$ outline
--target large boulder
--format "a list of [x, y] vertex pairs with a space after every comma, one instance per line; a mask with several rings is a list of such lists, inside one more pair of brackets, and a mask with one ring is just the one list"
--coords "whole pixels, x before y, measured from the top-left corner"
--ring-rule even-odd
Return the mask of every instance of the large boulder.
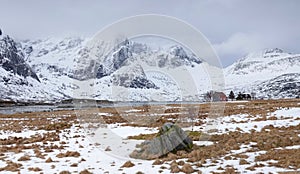
[[147, 159], [145, 160], [155, 159], [163, 156], [171, 152], [175, 153], [180, 150], [184, 150], [188, 151], [192, 150], [193, 144], [192, 139], [189, 137], [187, 135], [179, 126], [172, 123], [165, 123], [161, 128], [158, 134], [154, 139], [145, 141], [141, 144], [136, 147], [140, 149], [138, 149], [133, 151], [130, 155], [130, 157], [140, 159]]

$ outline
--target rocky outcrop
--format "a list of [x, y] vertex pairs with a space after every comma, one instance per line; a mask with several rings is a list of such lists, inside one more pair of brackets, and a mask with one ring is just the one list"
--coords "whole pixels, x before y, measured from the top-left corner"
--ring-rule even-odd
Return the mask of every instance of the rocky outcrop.
[[157, 62], [158, 67], [162, 68], [163, 67], [169, 67], [174, 68], [182, 66], [193, 66], [193, 64], [199, 64], [203, 62], [193, 54], [191, 53], [188, 54], [184, 48], [180, 46], [176, 45], [169, 48], [166, 53], [161, 53], [157, 52], [157, 57], [155, 58]]
[[287, 97], [292, 98], [299, 98], [300, 96], [300, 73], [291, 73], [289, 74], [285, 74], [269, 80], [263, 82], [256, 85], [255, 90], [256, 92], [257, 90], [260, 94], [264, 94], [262, 96], [258, 96], [259, 98], [263, 96], [270, 98], [283, 98]]
[[18, 45], [13, 39], [8, 36], [4, 36], [0, 41], [0, 66], [7, 71], [12, 72], [21, 76], [26, 77], [31, 77], [35, 79], [40, 82], [39, 78], [29, 65], [25, 62], [23, 53], [19, 48], [18, 50]]
[[168, 54], [172, 55], [181, 60], [184, 60], [186, 64], [189, 63], [193, 62], [198, 64], [202, 63], [202, 61], [194, 55], [193, 54], [189, 55], [185, 50], [183, 47], [179, 46], [175, 45], [177, 46], [172, 46], [170, 49], [169, 47], [170, 53]]
[[145, 160], [155, 159], [163, 156], [169, 153], [169, 152], [173, 152], [175, 153], [180, 150], [184, 150], [189, 151], [192, 149], [193, 145], [192, 139], [189, 137], [187, 135], [179, 126], [172, 123], [165, 123], [161, 128], [158, 134], [155, 138], [151, 140], [147, 140], [137, 147], [141, 148], [140, 149], [133, 151], [130, 155], [130, 157], [140, 159], [147, 159]]
[[123, 67], [114, 73], [112, 75], [112, 80], [113, 84], [117, 86], [121, 86], [129, 88], [136, 88], [149, 89], [151, 88], [158, 89], [158, 88], [153, 82], [148, 79], [147, 79], [146, 75], [143, 70], [143, 68], [139, 65], [133, 65], [129, 66]]

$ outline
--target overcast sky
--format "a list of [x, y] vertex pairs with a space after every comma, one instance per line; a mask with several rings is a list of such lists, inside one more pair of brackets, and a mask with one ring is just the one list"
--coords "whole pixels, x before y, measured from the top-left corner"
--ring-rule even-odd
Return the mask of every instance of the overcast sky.
[[194, 26], [205, 35], [215, 48], [224, 66], [231, 64], [232, 62], [250, 52], [268, 48], [279, 47], [289, 52], [300, 53], [300, 1], [296, 0], [193, 0], [106, 0], [49, 0], [45, 1], [35, 0], [0, 0], [0, 27], [4, 33], [12, 36], [18, 39], [26, 39], [50, 37], [62, 37], [72, 35], [91, 36], [104, 27], [120, 19], [134, 15], [145, 14], [162, 14], [175, 17], [185, 21]]

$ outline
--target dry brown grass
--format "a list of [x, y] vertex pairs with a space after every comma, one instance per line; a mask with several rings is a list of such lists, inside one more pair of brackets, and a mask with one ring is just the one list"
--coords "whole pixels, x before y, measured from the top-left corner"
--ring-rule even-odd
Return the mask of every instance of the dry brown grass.
[[267, 161], [272, 159], [277, 161], [279, 162], [271, 163], [270, 162], [270, 166], [272, 166], [284, 168], [289, 168], [293, 167], [295, 169], [299, 169], [300, 167], [300, 149], [272, 149], [268, 151], [267, 152], [267, 153], [256, 157], [255, 160], [258, 161]]
[[143, 140], [150, 140], [154, 138], [158, 135], [157, 133], [153, 133], [151, 134], [141, 134], [133, 136], [129, 136], [126, 138], [130, 139]]
[[[56, 130], [55, 128], [61, 129], [65, 129], [69, 126], [61, 126], [65, 124], [61, 123], [67, 123], [71, 124], [75, 122], [76, 122], [76, 115], [74, 111], [54, 111], [52, 112], [44, 112], [24, 113], [10, 114], [8, 115], [0, 114], [0, 130], [9, 131], [9, 130], [13, 130], [16, 132], [21, 132], [25, 129], [33, 130], [42, 129], [44, 129], [43, 130], [48, 128], [52, 130]], [[61, 125], [53, 125], [53, 121], [57, 124], [61, 124]]]
[[28, 170], [30, 171], [37, 172], [42, 171], [42, 169], [38, 167], [29, 167]]
[[82, 171], [78, 174], [92, 174], [92, 172], [91, 172], [86, 169]]
[[0, 168], [0, 171], [7, 171], [16, 172], [20, 171], [20, 167], [22, 167], [22, 164], [13, 162], [11, 161], [6, 161], [7, 165], [4, 167]]
[[135, 166], [135, 164], [130, 161], [128, 161], [124, 163], [121, 167], [122, 168], [129, 168]]
[[21, 157], [17, 160], [20, 161], [28, 161], [32, 158], [29, 157], [31, 156], [25, 155]]
[[[133, 108], [128, 107], [112, 108], [103, 108], [86, 110], [80, 112], [85, 116], [82, 117], [82, 121], [93, 123], [101, 123], [105, 124], [118, 123], [125, 123], [124, 126], [143, 127], [158, 127], [162, 126], [166, 122], [173, 122], [178, 124], [182, 127], [192, 126], [190, 122], [189, 123], [185, 122], [185, 118], [190, 117], [186, 114], [189, 108], [194, 107], [199, 109], [195, 111], [199, 114], [194, 118], [198, 120], [192, 124], [194, 125], [202, 125], [203, 121], [202, 120], [208, 117], [215, 118], [213, 117], [241, 114], [245, 114], [249, 115], [249, 118], [259, 115], [262, 115], [255, 121], [272, 120], [278, 119], [274, 116], [267, 118], [267, 113], [272, 112], [280, 108], [299, 107], [298, 103], [300, 102], [300, 99], [282, 99], [280, 100], [258, 100], [246, 102], [228, 103], [219, 104], [217, 103], [188, 104], [168, 104], [167, 106], [172, 108], [165, 109], [165, 106], [161, 105], [151, 106], [148, 105], [135, 107]], [[98, 116], [94, 114], [99, 112], [112, 114], [112, 116]], [[124, 112], [130, 109], [137, 109], [141, 111], [131, 113]], [[162, 116], [148, 116], [151, 114], [167, 114]], [[224, 113], [221, 115], [215, 115], [215, 113]], [[224, 109], [224, 112], [221, 111]], [[216, 112], [214, 111], [219, 110]]]
[[[274, 115], [269, 116], [268, 113], [281, 108], [299, 107], [300, 99], [290, 99], [288, 100], [262, 100], [238, 103], [225, 103], [224, 114], [220, 115], [213, 114], [213, 107], [211, 103], [199, 104], [173, 104], [167, 106], [172, 108], [165, 109], [165, 106], [150, 106], [148, 105], [135, 107], [105, 108], [96, 108], [77, 111], [65, 111], [43, 112], [27, 113], [7, 115], [0, 115], [0, 130], [5, 131], [21, 132], [25, 129], [34, 130], [45, 130], [49, 132], [24, 138], [20, 137], [9, 137], [5, 139], [0, 139], [0, 158], [5, 160], [7, 152], [20, 153], [28, 149], [34, 149], [35, 157], [45, 159], [46, 153], [51, 152], [56, 149], [63, 150], [65, 147], [60, 139], [59, 134], [78, 122], [91, 123], [91, 127], [97, 128], [102, 125], [113, 123], [119, 123], [124, 126], [129, 126], [160, 127], [166, 122], [174, 122], [183, 126], [191, 126], [191, 123], [185, 122], [186, 114], [178, 114], [178, 112], [186, 112], [188, 108], [195, 106], [200, 108], [194, 125], [201, 125], [203, 118], [237, 114], [247, 114], [249, 119], [254, 117], [256, 122], [277, 119]], [[257, 165], [253, 165], [247, 168], [247, 170], [254, 170], [258, 167], [262, 167], [259, 162], [271, 159], [278, 161], [268, 165], [286, 168], [289, 166], [300, 169], [299, 149], [283, 149], [279, 150], [274, 148], [300, 145], [300, 125], [285, 127], [274, 127], [271, 125], [265, 127], [259, 132], [244, 133], [238, 130], [220, 135], [206, 135], [214, 144], [209, 146], [199, 147], [195, 146], [191, 153], [180, 151], [175, 154], [170, 154], [159, 160], [158, 165], [165, 164], [165, 162], [184, 158], [188, 159], [189, 163], [195, 166], [202, 167], [207, 159], [219, 159], [223, 157], [228, 160], [235, 159], [240, 160], [241, 165], [247, 164], [247, 157], [243, 154], [232, 155], [229, 151], [240, 149], [241, 144], [248, 144], [251, 142], [257, 142], [247, 151], [252, 152], [264, 150], [268, 153], [256, 157]], [[0, 169], [0, 171], [11, 171], [18, 172], [23, 165], [10, 161], [6, 161], [7, 165]], [[77, 152], [67, 152], [56, 155], [61, 158], [68, 157], [78, 157], [81, 155]], [[141, 135], [129, 137], [135, 139], [152, 139], [157, 134], [141, 134]], [[205, 136], [198, 132], [191, 132], [189, 135], [195, 140], [199, 140], [199, 137]], [[150, 117], [150, 113], [164, 113], [167, 115]], [[126, 114], [127, 109], [136, 109], [141, 111], [134, 112], [130, 114]], [[235, 172], [234, 168], [224, 168], [225, 173]], [[113, 116], [99, 116], [99, 113], [108, 113]], [[172, 171], [177, 172], [181, 168], [178, 164]], [[51, 144], [51, 142], [61, 142], [59, 146]], [[54, 162], [48, 158], [44, 161]], [[82, 137], [73, 137], [77, 139]]]
[[80, 155], [80, 153], [76, 151], [68, 151], [64, 153], [60, 153], [55, 156], [59, 158], [70, 157], [79, 157]]

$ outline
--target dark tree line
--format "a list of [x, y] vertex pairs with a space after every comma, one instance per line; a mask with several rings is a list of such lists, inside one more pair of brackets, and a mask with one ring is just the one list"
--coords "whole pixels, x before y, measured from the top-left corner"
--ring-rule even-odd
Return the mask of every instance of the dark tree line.
[[249, 94], [239, 92], [236, 98], [235, 95], [233, 91], [230, 91], [230, 93], [228, 97], [228, 98], [232, 100], [236, 99], [237, 100], [251, 100], [254, 96], [253, 97]]
[[230, 99], [233, 101], [234, 98], [235, 100], [235, 93], [234, 95], [233, 91], [231, 91], [228, 97]]

